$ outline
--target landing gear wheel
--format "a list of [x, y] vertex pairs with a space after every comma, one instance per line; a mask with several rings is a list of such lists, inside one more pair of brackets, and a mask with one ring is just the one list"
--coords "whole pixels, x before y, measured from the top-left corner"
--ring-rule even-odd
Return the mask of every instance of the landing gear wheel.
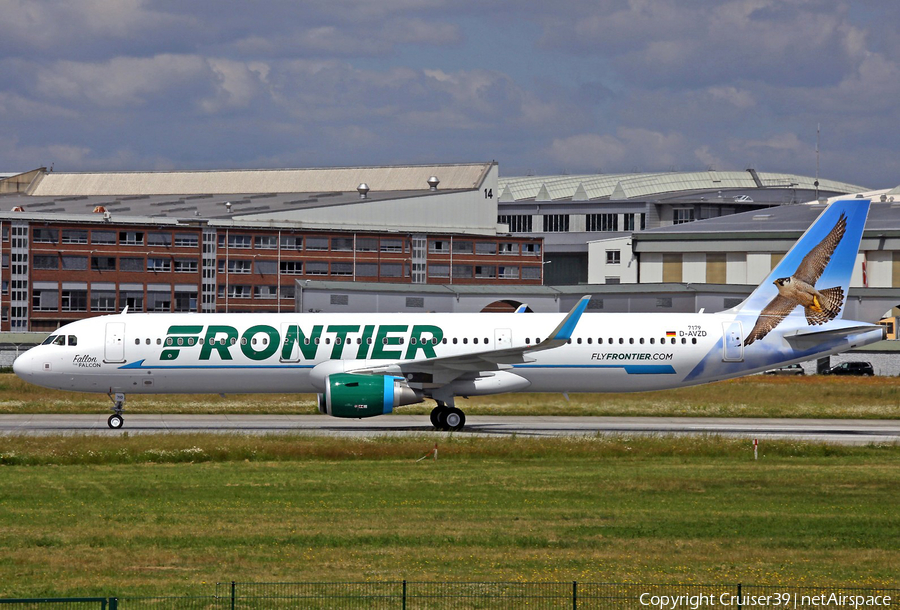
[[462, 429], [465, 424], [465, 414], [459, 409], [454, 407], [447, 410], [443, 414], [440, 423], [442, 423], [441, 429], [451, 431], [457, 431]]
[[124, 425], [124, 421], [121, 415], [117, 414], [114, 414], [109, 417], [108, 422], [108, 426], [112, 429], [119, 429]]
[[435, 429], [441, 429], [441, 417], [445, 414], [448, 409], [445, 405], [440, 404], [431, 411], [430, 420]]

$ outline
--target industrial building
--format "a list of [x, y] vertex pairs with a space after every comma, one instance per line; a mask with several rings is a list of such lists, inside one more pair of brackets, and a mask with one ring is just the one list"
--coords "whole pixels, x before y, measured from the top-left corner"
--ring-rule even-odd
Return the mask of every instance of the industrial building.
[[[744, 171], [719, 171], [511, 177], [498, 179], [499, 198], [498, 203], [499, 222], [508, 226], [511, 234], [543, 238], [546, 264], [544, 283], [550, 285], [597, 283], [588, 273], [588, 242], [601, 238], [629, 238], [634, 232], [687, 223], [700, 220], [865, 191], [863, 187], [831, 180], [791, 174], [763, 172], [750, 169]], [[616, 276], [612, 274], [608, 283], [612, 283]]]
[[235, 171], [80, 173], [49, 172], [42, 168], [0, 180], [0, 222], [2, 261], [1, 331], [48, 331], [74, 319], [122, 310], [137, 311], [294, 311], [297, 280], [317, 279], [399, 284], [542, 285], [542, 245], [540, 237], [508, 234], [497, 222], [496, 193], [498, 172], [496, 163], [417, 166]]

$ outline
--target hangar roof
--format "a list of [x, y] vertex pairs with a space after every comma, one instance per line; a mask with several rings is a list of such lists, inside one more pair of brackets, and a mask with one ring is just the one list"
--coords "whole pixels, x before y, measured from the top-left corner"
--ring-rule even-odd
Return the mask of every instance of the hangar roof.
[[[525, 200], [548, 201], [567, 200], [582, 201], [606, 198], [610, 200], [642, 199], [674, 192], [729, 189], [783, 188], [814, 189], [814, 177], [791, 174], [747, 171], [716, 171], [612, 174], [594, 175], [501, 177], [497, 180], [501, 203]], [[855, 193], [865, 191], [864, 187], [826, 179], [819, 179], [819, 189], [826, 192]]]
[[359, 184], [366, 183], [372, 191], [403, 191], [428, 190], [428, 177], [438, 176], [441, 190], [473, 189], [478, 188], [493, 163], [394, 166], [346, 167], [307, 169], [286, 169], [132, 172], [96, 172], [78, 173], [42, 172], [30, 187], [28, 194], [38, 197], [176, 195], [252, 193], [257, 194], [282, 193], [354, 192]]

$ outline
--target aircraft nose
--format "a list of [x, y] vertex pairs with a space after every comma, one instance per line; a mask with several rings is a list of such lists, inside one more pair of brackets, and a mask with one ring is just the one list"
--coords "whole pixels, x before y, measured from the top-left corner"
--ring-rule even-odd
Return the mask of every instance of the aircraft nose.
[[13, 363], [13, 370], [16, 375], [24, 379], [29, 377], [35, 373], [33, 366], [34, 362], [34, 356], [28, 351], [17, 357]]

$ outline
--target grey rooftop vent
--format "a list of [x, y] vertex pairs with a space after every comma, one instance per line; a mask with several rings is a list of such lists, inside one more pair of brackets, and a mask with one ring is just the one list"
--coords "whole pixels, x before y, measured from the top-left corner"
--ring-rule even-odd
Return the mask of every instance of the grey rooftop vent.
[[369, 191], [369, 187], [366, 183], [362, 183], [356, 188], [359, 194], [361, 199], [366, 199]]
[[431, 192], [432, 191], [436, 191], [439, 183], [440, 183], [440, 180], [435, 176], [431, 176], [427, 181], [430, 187]]

